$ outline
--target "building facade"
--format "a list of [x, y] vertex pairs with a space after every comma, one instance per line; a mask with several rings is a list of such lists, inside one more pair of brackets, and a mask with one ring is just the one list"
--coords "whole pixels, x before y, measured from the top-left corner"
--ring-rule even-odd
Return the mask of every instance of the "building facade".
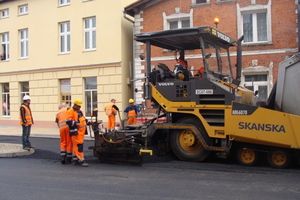
[[[288, 57], [298, 52], [299, 45], [298, 44], [298, 1], [288, 0], [155, 0], [151, 1], [147, 0], [139, 0], [130, 5], [125, 8], [125, 12], [135, 18], [135, 33], [139, 33], [171, 29], [208, 25], [217, 29], [233, 38], [237, 39], [244, 35], [244, 40], [242, 43], [242, 68], [241, 85], [259, 93], [259, 100], [264, 101], [266, 100], [277, 78], [279, 63]], [[171, 69], [176, 64], [174, 56], [174, 52], [170, 52], [159, 48], [152, 48], [151, 53], [151, 65], [156, 65], [160, 62], [167, 64]], [[145, 45], [141, 43], [135, 42], [135, 77], [139, 78], [144, 76], [145, 62], [139, 59], [139, 55], [144, 55], [145, 51]], [[187, 51], [185, 57], [190, 68], [196, 70], [200, 67], [199, 59], [201, 56], [200, 51]], [[236, 48], [232, 48], [231, 53], [231, 59], [232, 65], [236, 65]], [[142, 81], [137, 81], [135, 87], [142, 91], [143, 82]], [[138, 102], [143, 102], [142, 92], [135, 95]], [[215, 18], [219, 19], [219, 23], [215, 23]]]
[[35, 126], [55, 127], [54, 120], [59, 104], [66, 103], [70, 105], [75, 98], [82, 98], [83, 104], [82, 109], [86, 116], [91, 116], [92, 109], [99, 108], [99, 119], [108, 120], [103, 109], [112, 97], [117, 99], [117, 104], [121, 109], [127, 107], [128, 99], [132, 97], [132, 89], [130, 79], [130, 69], [132, 61], [132, 36], [133, 24], [123, 17], [123, 10], [125, 6], [133, 2], [133, 0], [117, 0], [111, 1], [89, 0], [49, 0], [45, 1], [35, 0], [0, 0], [0, 40], [1, 44], [0, 55], [0, 77], [1, 105], [0, 125], [17, 125], [19, 120], [19, 108], [22, 102], [22, 97], [27, 94], [31, 96], [31, 107], [35, 121]]

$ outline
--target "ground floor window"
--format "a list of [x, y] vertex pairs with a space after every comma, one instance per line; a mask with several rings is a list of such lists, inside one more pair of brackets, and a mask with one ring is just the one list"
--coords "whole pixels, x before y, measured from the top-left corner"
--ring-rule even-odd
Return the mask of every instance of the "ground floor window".
[[60, 104], [64, 104], [68, 106], [66, 107], [71, 107], [71, 80], [69, 79], [64, 79], [60, 80], [60, 93], [61, 91], [60, 96]]
[[2, 86], [2, 115], [5, 116], [10, 116], [10, 100], [9, 87], [9, 83], [3, 83]]
[[85, 108], [85, 116], [90, 117], [92, 112], [96, 107], [97, 109], [97, 77], [91, 77], [89, 78], [85, 78], [85, 102], [84, 100]]
[[21, 82], [20, 85], [20, 94], [21, 102], [20, 100], [21, 104], [23, 102], [23, 98], [25, 95], [29, 95], [29, 82]]
[[267, 101], [268, 96], [269, 92], [268, 83], [268, 75], [266, 74], [246, 74], [245, 77], [245, 87], [255, 92], [257, 91], [258, 99], [260, 101]]

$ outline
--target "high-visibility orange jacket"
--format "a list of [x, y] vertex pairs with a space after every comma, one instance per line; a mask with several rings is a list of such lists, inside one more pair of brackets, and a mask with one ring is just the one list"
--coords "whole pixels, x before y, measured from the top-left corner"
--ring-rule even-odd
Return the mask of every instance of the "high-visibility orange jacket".
[[68, 125], [66, 124], [67, 114], [67, 108], [61, 108], [56, 115], [57, 122], [60, 129], [60, 130], [68, 128]]
[[[72, 108], [67, 111], [67, 117], [66, 122], [69, 126], [70, 130], [70, 136], [74, 135], [78, 135], [78, 133], [82, 134], [84, 135], [86, 131], [86, 123], [87, 121], [84, 116], [81, 110], [76, 110], [73, 108]], [[77, 124], [77, 123], [79, 123], [78, 127]]]
[[[31, 125], [33, 124], [33, 120], [30, 108], [24, 104], [22, 104], [19, 112], [20, 114], [20, 119], [19, 124], [24, 125], [25, 125], [25, 121], [27, 124], [27, 125]], [[24, 111], [24, 116], [22, 116], [22, 112], [21, 109], [24, 108], [25, 112]], [[25, 116], [25, 120], [24, 118]]]
[[117, 111], [114, 107], [113, 109], [113, 105], [116, 105], [112, 102], [107, 105], [106, 106], [104, 109], [104, 111], [105, 111], [107, 116], [114, 115], [118, 114], [117, 113]]

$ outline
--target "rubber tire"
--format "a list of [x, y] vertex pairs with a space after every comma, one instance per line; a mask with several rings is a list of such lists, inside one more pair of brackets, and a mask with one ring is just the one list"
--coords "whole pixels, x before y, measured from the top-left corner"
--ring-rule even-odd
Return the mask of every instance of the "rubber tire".
[[[289, 151], [283, 150], [276, 150], [268, 152], [267, 156], [267, 160], [270, 166], [274, 168], [280, 169], [284, 169], [284, 168], [288, 167], [291, 161], [291, 157], [288, 152]], [[275, 151], [281, 151], [285, 153], [286, 155], [286, 162], [282, 165], [277, 165], [272, 161], [272, 157], [273, 153], [277, 152]]]
[[[236, 154], [238, 162], [242, 165], [245, 166], [253, 166], [258, 162], [259, 158], [258, 152], [254, 151], [250, 148], [244, 146], [240, 146], [237, 151], [237, 154]], [[243, 148], [251, 149], [253, 151], [254, 155], [255, 156], [253, 161], [249, 163], [245, 163], [242, 159], [240, 155], [241, 155], [241, 152], [245, 149]]]
[[[200, 162], [204, 160], [209, 156], [210, 152], [205, 150], [203, 146], [201, 145], [200, 149], [195, 152], [188, 152], [183, 149], [180, 144], [179, 139], [180, 133], [184, 130], [175, 130], [171, 132], [170, 137], [170, 145], [175, 155], [181, 160], [185, 161]], [[208, 145], [212, 145], [212, 140], [207, 134], [205, 130], [200, 122], [197, 118], [183, 118], [179, 120], [178, 119], [177, 123], [189, 124], [193, 125], [197, 128]]]

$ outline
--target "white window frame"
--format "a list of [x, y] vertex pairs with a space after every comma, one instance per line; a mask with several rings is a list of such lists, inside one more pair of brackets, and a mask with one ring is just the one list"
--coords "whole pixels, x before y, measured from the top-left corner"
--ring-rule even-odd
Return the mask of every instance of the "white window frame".
[[[243, 34], [243, 14], [250, 14], [266, 12], [267, 22], [267, 41], [255, 41], [253, 37], [253, 42], [244, 42], [243, 40], [242, 44], [247, 45], [258, 45], [263, 44], [261, 45], [268, 44], [272, 44], [272, 39], [271, 12], [271, 0], [269, 0], [268, 4], [266, 5], [257, 4], [248, 6], [241, 8], [240, 7], [238, 3], [237, 6], [237, 18], [238, 34], [238, 38], [242, 36]], [[253, 25], [253, 29], [256, 29], [255, 25], [254, 27]], [[256, 32], [252, 31], [257, 34], [257, 30]], [[254, 38], [254, 33], [253, 36]]]
[[[70, 47], [71, 49], [70, 44], [71, 46], [70, 41], [71, 43], [70, 38], [70, 22], [63, 22], [59, 24], [60, 34], [59, 33], [60, 37], [59, 39], [60, 41], [60, 52], [61, 54], [70, 53]], [[64, 28], [64, 32], [62, 32], [62, 25]], [[64, 49], [62, 51], [62, 45], [64, 45]], [[64, 37], [63, 41], [62, 38], [62, 37]], [[69, 41], [68, 39], [69, 36]], [[69, 31], [68, 29], [69, 27]], [[69, 50], [68, 48], [69, 46]]]
[[25, 95], [29, 95], [29, 88], [28, 88], [28, 92], [26, 91], [22, 91], [23, 85], [21, 84], [28, 83], [28, 87], [29, 85], [29, 82], [28, 81], [26, 82], [20, 82], [20, 86], [21, 90], [20, 88], [20, 94], [21, 102], [23, 102], [23, 98]]
[[5, 9], [1, 10], [1, 18], [3, 19], [4, 18], [8, 18], [9, 16], [9, 9]]
[[4, 84], [8, 84], [9, 87], [9, 83], [2, 83], [1, 92], [2, 103], [1, 101], [2, 112], [1, 115], [6, 117], [9, 117], [10, 116], [9, 107], [10, 107], [9, 104], [10, 100], [6, 101], [6, 110], [5, 115], [3, 115], [3, 101], [4, 103], [3, 95], [5, 95], [5, 99], [9, 99], [10, 98], [9, 93], [10, 92], [6, 92], [2, 91], [4, 90]]
[[[5, 61], [9, 60], [9, 33], [2, 33], [1, 35], [0, 33], [1, 41], [1, 50], [0, 54], [1, 53], [5, 54], [5, 59], [3, 60], [2, 61], [7, 60]], [[3, 46], [5, 46], [5, 50], [3, 52]], [[3, 40], [4, 37], [4, 42]], [[0, 60], [1, 61], [1, 58]]]
[[[28, 50], [29, 52], [28, 45], [28, 29], [24, 29], [19, 31], [20, 37], [20, 57], [21, 59], [28, 58]], [[25, 38], [22, 38], [22, 33], [24, 32], [25, 34]], [[22, 49], [22, 45], [23, 43], [23, 47]]]
[[[93, 107], [93, 92], [95, 92], [95, 90], [97, 94], [97, 88], [95, 89], [86, 89], [86, 79], [89, 78], [96, 78], [96, 82], [97, 81], [97, 77], [87, 77], [85, 78], [84, 79], [84, 94], [86, 100], [86, 91], [87, 92], [91, 93], [90, 94], [91, 100], [89, 103], [90, 103], [90, 108], [91, 112], [92, 112], [94, 108]], [[91, 114], [90, 112], [88, 115], [87, 110], [87, 106], [88, 104], [87, 99], [86, 102], [85, 116], [90, 116]], [[98, 103], [98, 99], [96, 99], [96, 103]], [[97, 106], [98, 108], [98, 105]]]
[[70, 1], [72, 0], [59, 0], [59, 6], [63, 6], [70, 5]]
[[28, 14], [28, 4], [24, 5], [19, 6], [19, 15], [23, 15]]
[[181, 28], [182, 24], [181, 25], [182, 20], [186, 20], [189, 19], [190, 21], [190, 27], [193, 27], [193, 9], [190, 10], [190, 13], [180, 13], [180, 8], [175, 8], [175, 13], [167, 16], [165, 12], [163, 12], [163, 24], [164, 30], [169, 30], [170, 28], [170, 22], [173, 21], [178, 21], [178, 28]]
[[[84, 21], [84, 50], [87, 51], [96, 50], [96, 45], [97, 47], [96, 40], [97, 42], [96, 37], [96, 26], [97, 20], [96, 22], [96, 17], [91, 17], [89, 18], [85, 18]], [[90, 47], [87, 47], [86, 38], [86, 32], [89, 36], [89, 41], [87, 41], [89, 46]], [[94, 18], [95, 20], [95, 27], [92, 27], [92, 22]], [[88, 20], [90, 26], [86, 28], [86, 24]], [[95, 47], [93, 47], [93, 42], [95, 39]], [[95, 37], [93, 37], [93, 32], [95, 32]]]

